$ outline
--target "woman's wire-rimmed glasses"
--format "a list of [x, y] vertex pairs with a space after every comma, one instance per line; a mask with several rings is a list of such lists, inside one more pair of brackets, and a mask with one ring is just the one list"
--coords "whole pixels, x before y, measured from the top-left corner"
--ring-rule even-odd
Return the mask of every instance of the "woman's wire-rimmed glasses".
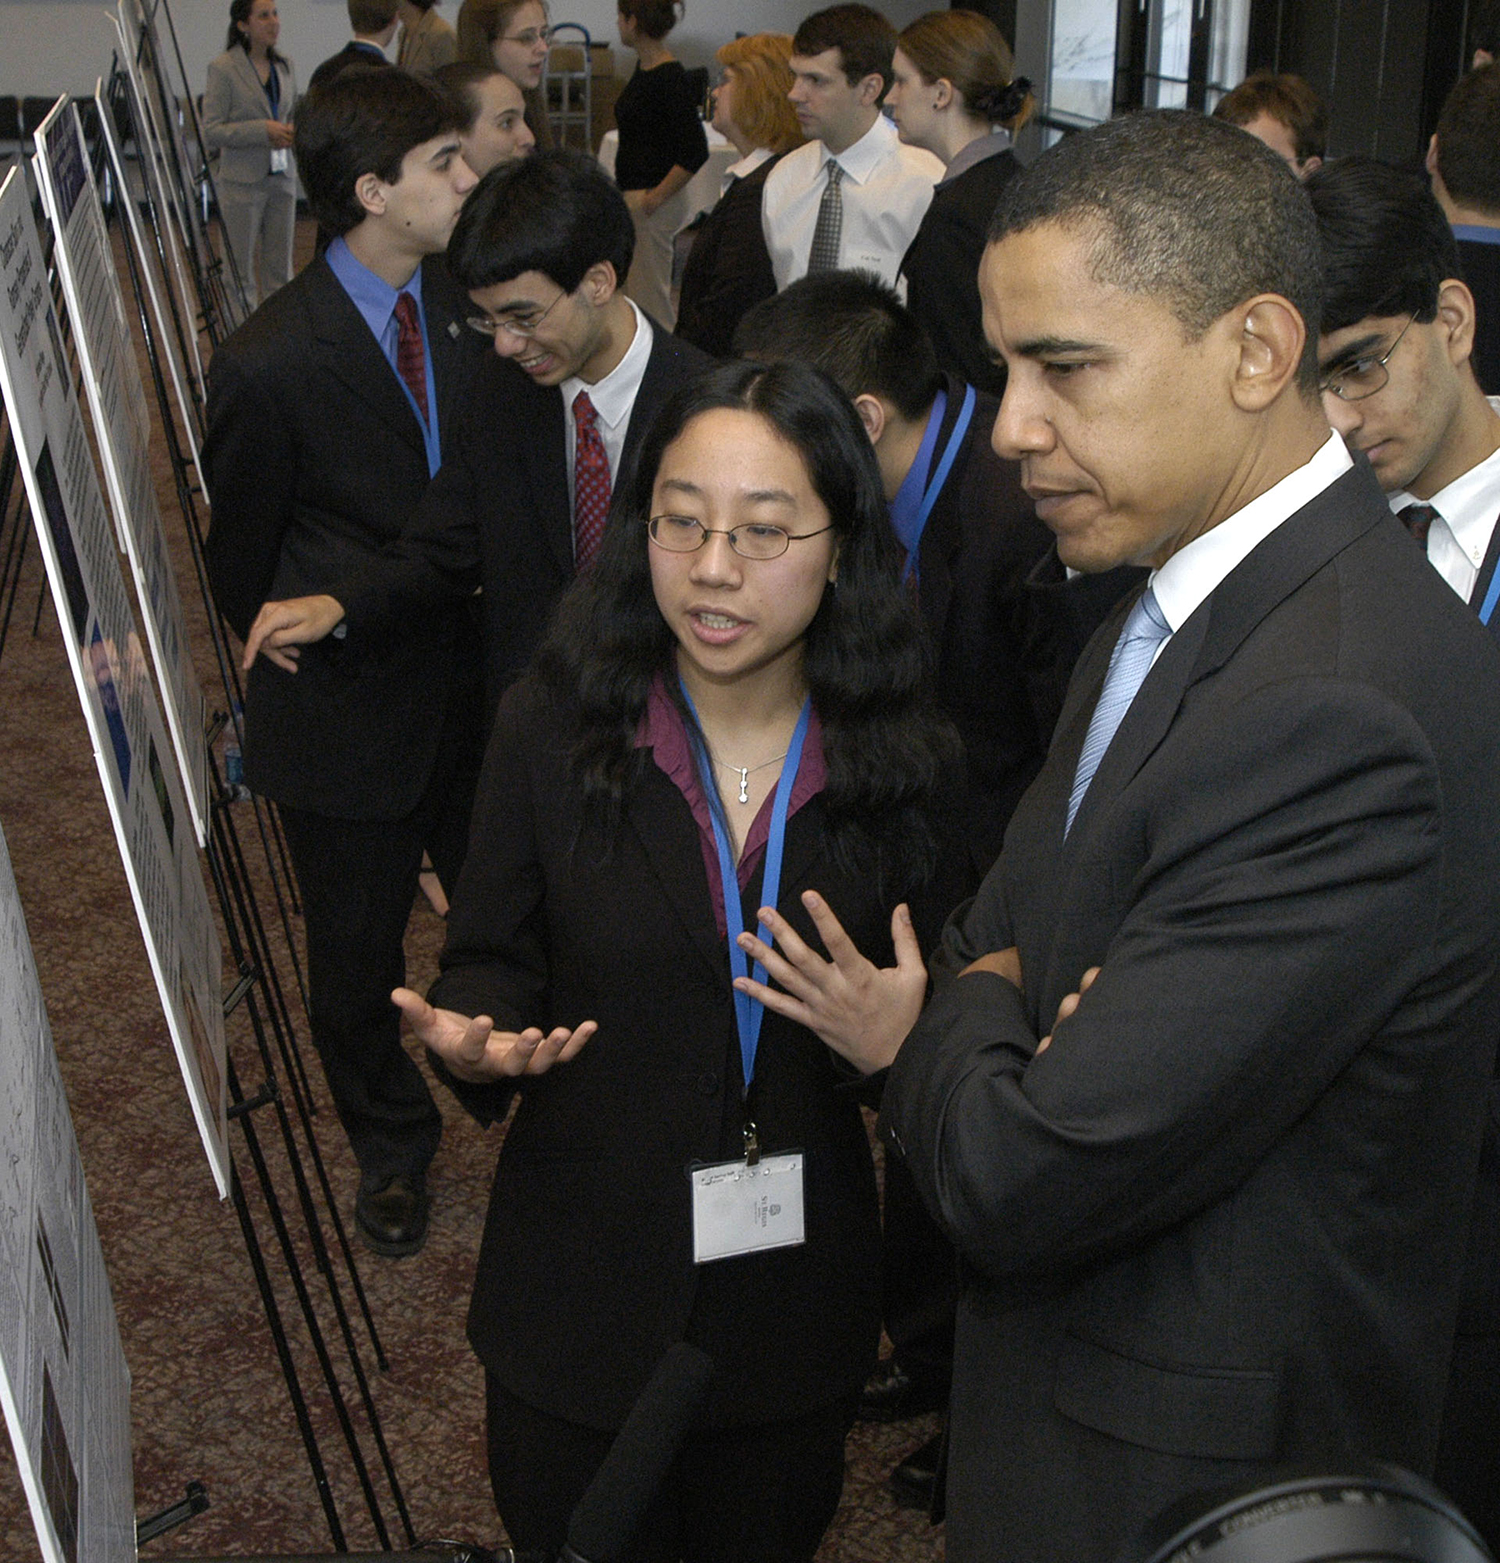
[[759, 561], [773, 560], [786, 553], [791, 543], [816, 537], [832, 529], [831, 524], [812, 532], [793, 535], [780, 526], [761, 523], [744, 523], [729, 529], [710, 529], [694, 518], [668, 514], [649, 517], [648, 526], [650, 538], [660, 547], [673, 553], [689, 553], [699, 550], [711, 535], [725, 535], [734, 552], [742, 558]]

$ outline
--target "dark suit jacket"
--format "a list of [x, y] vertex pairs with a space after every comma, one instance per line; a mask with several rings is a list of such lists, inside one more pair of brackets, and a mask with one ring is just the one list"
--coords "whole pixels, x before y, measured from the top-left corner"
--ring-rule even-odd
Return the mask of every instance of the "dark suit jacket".
[[[490, 708], [528, 663], [550, 623], [556, 603], [575, 575], [563, 398], [558, 388], [535, 385], [521, 370], [490, 353], [479, 372], [444, 450], [444, 464], [400, 539], [379, 561], [363, 561], [345, 587], [351, 643], [380, 639], [393, 625], [483, 588], [487, 700]], [[653, 346], [630, 419], [616, 490], [626, 481], [643, 436], [666, 397], [709, 366], [706, 356], [653, 324]]]
[[[686, 1338], [710, 1353], [717, 1369], [704, 1419], [709, 1425], [748, 1424], [797, 1415], [858, 1391], [873, 1362], [879, 1331], [878, 1219], [873, 1171], [853, 1078], [811, 1033], [767, 1011], [761, 1032], [751, 1107], [766, 1151], [802, 1147], [806, 1156], [806, 1245], [693, 1266], [688, 1165], [741, 1158], [744, 1111], [726, 940], [717, 931], [698, 828], [678, 787], [643, 751], [640, 773], [626, 783], [621, 824], [611, 838], [585, 813], [567, 759], [578, 732], [572, 714], [530, 677], [510, 690], [499, 710], [474, 811], [470, 853], [455, 896], [434, 1003], [466, 1014], [489, 1013], [502, 1029], [598, 1021], [600, 1029], [573, 1061], [525, 1084], [499, 1160], [469, 1314], [469, 1337], [480, 1358], [510, 1391], [542, 1410], [592, 1427], [617, 1428], [667, 1345]], [[826, 848], [822, 801], [814, 796], [788, 822], [779, 905], [807, 940], [820, 947], [797, 897], [815, 885], [854, 936], [882, 965], [890, 962], [889, 910], [864, 875], [839, 869]], [[503, 1117], [512, 1096], [506, 1087], [458, 1085], [459, 1098], [483, 1121]], [[753, 920], [762, 882], [758, 869], [742, 900]], [[913, 916], [931, 929], [931, 907], [916, 899]]]
[[[1457, 1302], [1463, 1238], [1500, 1015], [1499, 657], [1492, 641], [1411, 546], [1363, 462], [1259, 544], [1166, 645], [1099, 766], [1066, 841], [1062, 830], [1076, 762], [1116, 633], [1107, 626], [1080, 661], [1047, 764], [1015, 815], [1002, 856], [973, 903], [949, 924], [936, 996], [890, 1072], [883, 1121], [969, 1266], [955, 1364], [947, 1542], [953, 1563], [1108, 1563], [1129, 1534], [1170, 1501], [1199, 1487], [1261, 1476], [1271, 1462], [1369, 1456], [1430, 1470]], [[952, 976], [973, 954], [1018, 945], [1025, 994], [997, 975]], [[1046, 1053], [1034, 1054], [1062, 999], [1093, 964], [1103, 973]]]
[[[213, 506], [206, 558], [217, 606], [242, 639], [264, 601], [337, 590], [347, 574], [391, 539], [429, 485], [426, 453], [416, 416], [374, 337], [325, 261], [318, 260], [293, 279], [215, 351], [210, 370], [205, 466]], [[295, 676], [258, 658], [247, 684], [245, 764], [248, 784], [273, 800], [344, 819], [400, 818], [417, 803], [430, 773], [444, 710], [473, 643], [459, 644], [460, 614], [395, 624], [384, 637], [355, 646], [334, 637], [304, 649]], [[423, 297], [444, 438], [448, 438], [484, 342], [461, 326], [466, 303], [438, 260], [423, 264]]]
[[324, 87], [352, 66], [363, 66], [375, 68], [390, 68], [390, 62], [383, 54], [371, 47], [364, 47], [351, 40], [344, 48], [320, 63], [309, 79], [308, 92]]
[[1004, 372], [989, 355], [984, 338], [977, 275], [991, 217], [1003, 189], [1021, 170], [1014, 153], [1007, 150], [984, 159], [948, 183], [940, 183], [900, 266], [908, 285], [907, 304], [934, 346], [940, 366], [997, 397], [1004, 391]]
[[775, 281], [761, 223], [761, 201], [766, 177], [779, 159], [772, 157], [732, 185], [698, 227], [682, 277], [676, 334], [715, 357], [731, 357], [733, 334], [744, 314], [755, 304], [776, 294]]
[[1481, 388], [1489, 395], [1500, 394], [1500, 245], [1461, 239], [1457, 242], [1463, 277], [1474, 295], [1476, 308], [1476, 324], [1472, 363]]
[[[1074, 660], [1047, 599], [1027, 586], [1028, 578], [1053, 542], [1020, 484], [1018, 463], [1000, 460], [989, 443], [998, 407], [993, 397], [980, 395], [954, 465], [930, 513], [919, 548], [919, 605], [934, 659], [937, 696], [964, 740], [969, 798], [963, 827], [979, 876], [998, 856], [1005, 827], [1018, 801], [1042, 764]], [[935, 468], [959, 415], [965, 387], [949, 377], [946, 411], [932, 462]]]

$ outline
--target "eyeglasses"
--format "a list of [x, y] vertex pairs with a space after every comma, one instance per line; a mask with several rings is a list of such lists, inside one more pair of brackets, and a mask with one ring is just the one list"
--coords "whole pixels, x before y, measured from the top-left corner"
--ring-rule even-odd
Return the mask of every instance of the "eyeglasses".
[[478, 333], [492, 338], [503, 330], [516, 338], [527, 339], [533, 337], [547, 316], [566, 293], [562, 291], [543, 311], [517, 316], [508, 316], [499, 320], [484, 316], [466, 316], [466, 324]]
[[499, 42], [513, 42], [528, 48], [534, 47], [539, 43], [550, 44], [551, 28], [531, 28], [514, 35], [508, 35], [501, 38]]
[[810, 539], [832, 529], [831, 525], [810, 533], [792, 534], [779, 526], [757, 523], [745, 523], [727, 530], [706, 528], [697, 519], [676, 515], [660, 515], [649, 518], [648, 527], [650, 539], [665, 550], [676, 553], [690, 553], [700, 549], [710, 535], [724, 535], [737, 555], [750, 560], [767, 561], [784, 555], [792, 542]]
[[1320, 392], [1333, 394], [1345, 402], [1355, 402], [1369, 398], [1384, 388], [1389, 379], [1388, 361], [1416, 318], [1413, 313], [1384, 355], [1378, 358], [1360, 356], [1335, 369], [1321, 380], [1319, 386]]

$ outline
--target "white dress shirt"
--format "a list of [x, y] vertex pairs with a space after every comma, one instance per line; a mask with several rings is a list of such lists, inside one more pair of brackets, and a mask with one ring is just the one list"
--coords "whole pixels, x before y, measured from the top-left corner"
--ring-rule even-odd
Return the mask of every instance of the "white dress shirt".
[[902, 144], [892, 123], [881, 113], [864, 137], [834, 157], [820, 140], [810, 141], [782, 157], [766, 180], [762, 205], [763, 227], [778, 290], [806, 274], [822, 196], [827, 183], [827, 163], [836, 160], [843, 170], [839, 268], [869, 270], [894, 286], [902, 260], [931, 201], [934, 186], [944, 173], [944, 164], [929, 152]]
[[1354, 465], [1344, 442], [1337, 434], [1331, 434], [1310, 460], [1176, 553], [1152, 575], [1150, 583], [1163, 614], [1174, 633], [1259, 543]]
[[[1500, 510], [1500, 449], [1425, 501], [1440, 513], [1432, 525], [1427, 538], [1427, 559], [1466, 604], [1471, 598]], [[1411, 504], [1425, 503], [1406, 491], [1396, 491], [1387, 496], [1394, 513]], [[1491, 407], [1500, 414], [1500, 396], [1488, 398]]]
[[575, 375], [561, 383], [560, 390], [564, 401], [570, 513], [573, 509], [577, 435], [573, 411], [574, 400], [580, 391], [587, 391], [596, 413], [598, 426], [610, 468], [612, 490], [619, 471], [632, 410], [649, 360], [653, 338], [652, 323], [633, 301], [625, 296], [635, 316], [635, 333], [625, 355], [610, 373], [592, 385]]

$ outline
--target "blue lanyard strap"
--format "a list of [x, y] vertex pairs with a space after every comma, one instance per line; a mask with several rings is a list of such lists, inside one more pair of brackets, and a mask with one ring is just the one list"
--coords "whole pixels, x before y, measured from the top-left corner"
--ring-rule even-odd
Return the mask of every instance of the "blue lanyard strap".
[[[761, 905], [776, 906], [790, 800], [810, 721], [811, 699], [805, 699], [782, 768], [775, 794], [765, 851]], [[757, 961], [752, 972], [745, 954], [736, 941], [744, 931], [743, 910], [735, 861], [721, 809], [710, 796], [710, 813], [718, 856], [732, 979], [749, 976], [762, 985], [768, 980], [765, 967]], [[759, 1035], [764, 1012], [761, 1005], [737, 989], [733, 993], [746, 1094], [753, 1079]], [[693, 719], [691, 739], [704, 784], [717, 794], [710, 762], [690, 694], [683, 685], [683, 695]], [[757, 930], [763, 941], [770, 943], [770, 933], [762, 927]]]
[[1493, 615], [1497, 602], [1500, 598], [1500, 567], [1497, 567], [1493, 574], [1484, 599], [1479, 611], [1479, 617], [1482, 624], [1488, 626]]
[[[932, 480], [925, 488], [911, 537], [907, 540], [908, 554], [902, 577], [904, 582], [917, 572], [920, 542], [932, 509], [948, 478], [968, 430], [977, 399], [975, 387], [966, 385], [964, 399]], [[924, 445], [926, 459], [930, 462], [930, 449]], [[923, 460], [923, 452], [919, 452], [919, 461]]]

